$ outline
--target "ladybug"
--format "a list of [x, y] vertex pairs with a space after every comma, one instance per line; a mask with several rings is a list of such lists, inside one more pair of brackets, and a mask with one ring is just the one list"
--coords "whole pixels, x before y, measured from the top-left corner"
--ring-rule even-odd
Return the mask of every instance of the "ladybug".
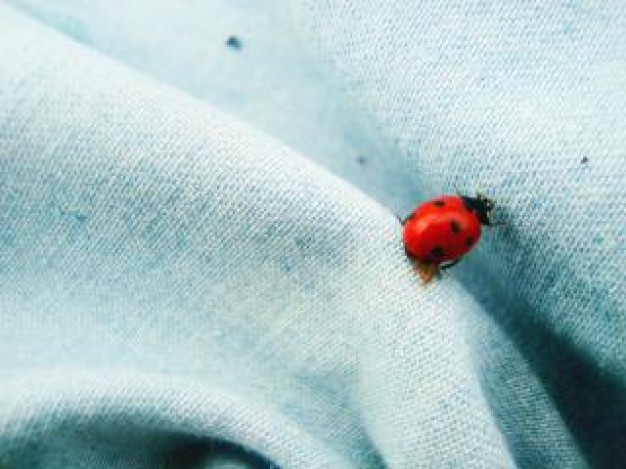
[[493, 226], [491, 213], [495, 205], [494, 201], [479, 193], [474, 197], [462, 195], [443, 195], [419, 205], [403, 222], [403, 239], [406, 253], [415, 263], [417, 271], [424, 283], [428, 283], [444, 269], [452, 267], [468, 252], [477, 244], [481, 234], [481, 225]]

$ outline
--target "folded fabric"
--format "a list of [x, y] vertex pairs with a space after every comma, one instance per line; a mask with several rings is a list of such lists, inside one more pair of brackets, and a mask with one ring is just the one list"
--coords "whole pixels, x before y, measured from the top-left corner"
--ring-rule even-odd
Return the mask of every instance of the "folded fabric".
[[[619, 3], [534, 5], [516, 3], [379, 1], [211, 2], [90, 2], [19, 0], [0, 4], [0, 302], [0, 468], [140, 467], [620, 467], [626, 464], [626, 233], [625, 182], [626, 114], [626, 15]], [[421, 285], [404, 253], [399, 220], [422, 197], [458, 189], [468, 192], [481, 188], [498, 201], [497, 215], [506, 225], [486, 231], [480, 245], [455, 270], [430, 286]]]

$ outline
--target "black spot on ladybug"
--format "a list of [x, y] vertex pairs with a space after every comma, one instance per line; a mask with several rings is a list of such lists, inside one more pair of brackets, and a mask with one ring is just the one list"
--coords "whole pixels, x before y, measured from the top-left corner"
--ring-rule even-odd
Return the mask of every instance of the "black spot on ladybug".
[[456, 220], [452, 220], [451, 223], [451, 228], [453, 233], [457, 234], [461, 232], [462, 228], [461, 229], [461, 224]]
[[585, 164], [589, 162], [589, 160], [587, 156], [584, 156], [581, 161], [581, 164]]
[[431, 251], [431, 255], [436, 258], [440, 258], [444, 256], [444, 250], [439, 246], [437, 245], [433, 247]]
[[242, 46], [242, 42], [241, 41], [238, 37], [234, 36], [229, 36], [225, 44], [230, 48], [234, 50], [241, 50]]
[[465, 241], [465, 244], [468, 246], [472, 246], [474, 242], [474, 239], [471, 237], [467, 237]]
[[445, 206], [445, 202], [442, 200], [437, 200], [433, 202], [433, 206], [434, 205], [438, 207], [442, 207]]

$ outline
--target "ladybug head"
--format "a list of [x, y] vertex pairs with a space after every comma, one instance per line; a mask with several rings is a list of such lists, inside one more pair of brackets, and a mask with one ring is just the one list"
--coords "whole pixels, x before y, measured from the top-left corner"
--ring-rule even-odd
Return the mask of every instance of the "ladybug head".
[[491, 213], [495, 206], [495, 202], [484, 195], [477, 192], [476, 197], [462, 196], [463, 201], [467, 208], [476, 212], [476, 214], [481, 224], [490, 226], [493, 225], [491, 218]]

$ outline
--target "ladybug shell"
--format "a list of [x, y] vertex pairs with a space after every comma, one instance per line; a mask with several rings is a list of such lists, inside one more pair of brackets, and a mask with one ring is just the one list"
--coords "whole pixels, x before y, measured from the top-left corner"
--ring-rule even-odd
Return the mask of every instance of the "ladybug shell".
[[470, 251], [480, 238], [481, 232], [481, 223], [474, 209], [466, 205], [461, 197], [448, 195], [435, 198], [417, 207], [405, 222], [403, 232], [403, 238], [407, 254], [411, 257], [421, 261], [438, 265], [444, 262], [455, 260]]

